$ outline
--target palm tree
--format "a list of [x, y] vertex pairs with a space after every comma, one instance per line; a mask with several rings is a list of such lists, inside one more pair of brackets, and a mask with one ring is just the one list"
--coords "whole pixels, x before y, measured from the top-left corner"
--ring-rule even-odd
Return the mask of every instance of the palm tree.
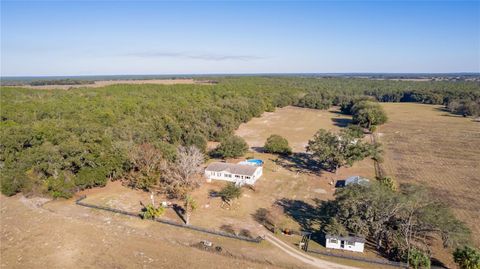
[[185, 208], [185, 221], [186, 225], [189, 225], [190, 214], [197, 208], [197, 204], [195, 200], [189, 195], [186, 195], [185, 198], [184, 206]]

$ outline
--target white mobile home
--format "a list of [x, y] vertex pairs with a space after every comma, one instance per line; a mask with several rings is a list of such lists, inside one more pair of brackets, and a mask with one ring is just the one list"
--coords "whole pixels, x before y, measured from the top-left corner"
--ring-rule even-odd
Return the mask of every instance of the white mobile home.
[[365, 239], [360, 237], [350, 236], [342, 236], [326, 235], [326, 245], [325, 243], [326, 248], [345, 250], [357, 252], [362, 252], [364, 251], [364, 247]]
[[257, 166], [245, 164], [237, 164], [217, 162], [212, 162], [205, 170], [205, 175], [207, 179], [207, 182], [211, 182], [211, 180], [223, 180], [227, 181], [234, 182], [239, 185], [247, 184], [252, 185], [262, 176], [263, 170], [262, 166]]

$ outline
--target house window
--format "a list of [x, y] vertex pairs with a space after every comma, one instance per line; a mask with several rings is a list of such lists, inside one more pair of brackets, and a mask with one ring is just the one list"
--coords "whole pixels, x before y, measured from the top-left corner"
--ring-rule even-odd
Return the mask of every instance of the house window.
[[246, 179], [250, 179], [252, 177], [248, 176], [245, 176]]
[[347, 241], [345, 241], [345, 244], [348, 246], [355, 246], [355, 242]]
[[335, 244], [339, 243], [338, 242], [338, 240], [336, 239], [331, 238], [333, 239], [329, 239], [330, 243]]
[[233, 176], [230, 174], [225, 174], [225, 177], [231, 178]]
[[240, 178], [240, 176], [239, 175], [235, 175], [236, 178]]

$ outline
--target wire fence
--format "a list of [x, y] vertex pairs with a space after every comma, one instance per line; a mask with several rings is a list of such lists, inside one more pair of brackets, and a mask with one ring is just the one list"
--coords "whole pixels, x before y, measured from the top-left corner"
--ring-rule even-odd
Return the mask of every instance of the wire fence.
[[328, 256], [347, 259], [370, 263], [378, 264], [387, 265], [404, 268], [408, 268], [407, 264], [406, 263], [390, 261], [384, 260], [372, 259], [347, 255], [342, 254], [338, 253], [335, 253], [313, 249], [308, 249], [307, 253], [308, 252], [309, 252], [326, 256]]
[[[264, 239], [261, 237], [254, 238], [238, 235], [232, 234], [220, 231], [218, 231], [202, 227], [180, 223], [173, 221], [167, 220], [165, 219], [155, 218], [154, 221], [161, 223], [178, 227], [197, 231], [219, 236], [231, 238], [255, 243], [260, 243]], [[135, 213], [113, 208], [91, 204], [82, 201], [87, 198], [85, 194], [78, 199], [74, 202], [78, 205], [86, 207], [91, 208], [102, 210], [134, 217], [141, 218], [141, 216], [139, 213]]]

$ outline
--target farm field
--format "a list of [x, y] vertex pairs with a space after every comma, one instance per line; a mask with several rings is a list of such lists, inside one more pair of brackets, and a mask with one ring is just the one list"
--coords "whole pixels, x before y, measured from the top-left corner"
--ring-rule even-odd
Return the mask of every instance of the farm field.
[[92, 84], [68, 85], [36, 85], [34, 86], [30, 85], [26, 85], [18, 86], [23, 88], [40, 89], [60, 89], [67, 90], [71, 88], [96, 88], [119, 84], [131, 84], [135, 85], [142, 84], [156, 84], [163, 85], [186, 84], [209, 84], [211, 83], [196, 80], [192, 79], [146, 79], [144, 80], [102, 80], [96, 81]]
[[480, 188], [480, 123], [474, 121], [470, 118], [465, 118], [442, 111], [442, 107], [438, 106], [408, 103], [382, 103], [389, 117], [389, 122], [379, 128], [380, 140], [384, 145], [385, 151], [385, 160], [383, 167], [387, 174], [393, 176], [400, 183], [414, 183], [426, 186], [453, 209], [457, 216], [471, 228], [475, 246], [480, 246], [480, 224], [478, 220], [480, 209], [480, 197], [477, 192]]

